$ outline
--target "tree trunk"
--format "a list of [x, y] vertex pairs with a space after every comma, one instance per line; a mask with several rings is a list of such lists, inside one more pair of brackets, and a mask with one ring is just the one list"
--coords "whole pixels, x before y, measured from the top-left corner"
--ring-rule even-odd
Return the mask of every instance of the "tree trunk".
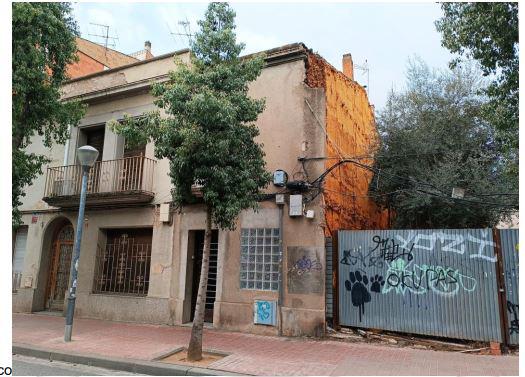
[[198, 361], [202, 359], [202, 340], [204, 316], [206, 292], [207, 288], [208, 278], [209, 262], [211, 243], [212, 230], [211, 229], [211, 211], [210, 207], [207, 207], [206, 223], [205, 236], [199, 286], [195, 309], [191, 335], [187, 355], [187, 359], [191, 361]]

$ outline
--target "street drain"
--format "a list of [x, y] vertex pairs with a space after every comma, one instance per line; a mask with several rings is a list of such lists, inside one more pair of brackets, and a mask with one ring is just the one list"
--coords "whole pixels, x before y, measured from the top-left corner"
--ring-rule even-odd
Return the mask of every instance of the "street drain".
[[180, 347], [167, 354], [155, 359], [157, 361], [165, 363], [183, 365], [202, 367], [206, 367], [215, 362], [229, 355], [229, 354], [221, 352], [210, 350], [203, 350], [202, 355], [202, 359], [198, 361], [191, 361], [187, 360], [187, 348], [183, 347]]

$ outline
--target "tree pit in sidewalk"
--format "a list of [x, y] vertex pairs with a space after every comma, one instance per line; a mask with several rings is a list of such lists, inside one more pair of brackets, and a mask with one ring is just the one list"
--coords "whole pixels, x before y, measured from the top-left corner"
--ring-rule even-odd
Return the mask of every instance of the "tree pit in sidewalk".
[[198, 361], [192, 361], [188, 360], [187, 355], [187, 347], [181, 347], [168, 354], [161, 357], [156, 360], [165, 363], [183, 365], [191, 366], [196, 367], [208, 367], [213, 363], [229, 355], [228, 354], [220, 352], [208, 350], [202, 350], [202, 359]]

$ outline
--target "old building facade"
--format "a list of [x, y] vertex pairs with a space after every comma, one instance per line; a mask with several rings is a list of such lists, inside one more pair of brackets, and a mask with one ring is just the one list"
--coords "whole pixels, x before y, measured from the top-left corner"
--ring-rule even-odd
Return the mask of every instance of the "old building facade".
[[[106, 126], [107, 121], [120, 119], [126, 114], [134, 116], [155, 108], [150, 92], [151, 82], [167, 80], [169, 71], [175, 69], [174, 57], [189, 62], [189, 51], [183, 50], [70, 80], [64, 87], [63, 100], [79, 99], [88, 104], [88, 109], [78, 128], [73, 128], [67, 145], [57, 145], [48, 151], [37, 138], [29, 148], [50, 158], [49, 168], [27, 188], [22, 209], [24, 226], [14, 235], [14, 259], [20, 267], [19, 285], [13, 291], [13, 311], [20, 312], [50, 310], [63, 311], [68, 287], [73, 236], [77, 220], [80, 175], [74, 152], [81, 145], [92, 145], [100, 151], [99, 160], [91, 171], [79, 268], [76, 315], [81, 317], [175, 325], [191, 322], [196, 298], [206, 213], [200, 205], [187, 206], [178, 211], [170, 206], [171, 199], [168, 160], [155, 160], [153, 144], [133, 149], [128, 148], [123, 137], [115, 134]], [[373, 152], [377, 137], [373, 113], [364, 89], [353, 80], [350, 57], [346, 55], [343, 74], [301, 44], [297, 43], [266, 51], [266, 64], [261, 75], [249, 88], [253, 98], [266, 98], [266, 108], [257, 121], [266, 156], [267, 171], [283, 171], [293, 185], [269, 184], [266, 200], [261, 202], [259, 211], [242, 211], [234, 231], [214, 230], [212, 242], [212, 253], [206, 302], [206, 320], [218, 328], [264, 334], [305, 335], [320, 336], [325, 330], [325, 236], [339, 228], [383, 228], [387, 226], [387, 218], [366, 196], [371, 177], [369, 172], [348, 164], [339, 166], [323, 180], [315, 181], [338, 159]]]

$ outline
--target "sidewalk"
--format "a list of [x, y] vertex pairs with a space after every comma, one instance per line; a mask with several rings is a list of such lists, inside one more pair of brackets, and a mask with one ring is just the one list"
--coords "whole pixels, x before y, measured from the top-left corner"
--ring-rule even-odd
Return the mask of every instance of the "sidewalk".
[[[518, 356], [488, 356], [392, 347], [368, 344], [345, 343], [335, 341], [272, 337], [205, 329], [204, 334], [203, 348], [226, 352], [230, 355], [211, 364], [210, 368], [235, 373], [257, 375], [518, 375]], [[135, 360], [150, 361], [188, 343], [190, 332], [190, 327], [157, 326], [75, 318], [72, 343], [63, 342], [64, 318], [44, 315], [24, 314], [13, 314], [13, 344], [28, 345], [52, 351], [68, 352], [90, 356], [112, 357]]]

